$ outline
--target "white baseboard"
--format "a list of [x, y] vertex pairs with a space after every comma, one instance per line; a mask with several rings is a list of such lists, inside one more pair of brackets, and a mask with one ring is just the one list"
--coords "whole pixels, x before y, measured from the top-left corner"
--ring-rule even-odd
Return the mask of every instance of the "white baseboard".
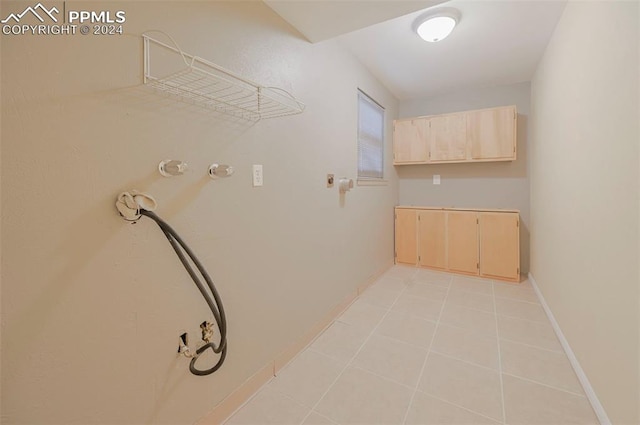
[[580, 365], [561, 329], [542, 294], [531, 272], [529, 272], [528, 277], [555, 332], [577, 376], [594, 411], [601, 425], [612, 425], [604, 408], [600, 402], [584, 371]]

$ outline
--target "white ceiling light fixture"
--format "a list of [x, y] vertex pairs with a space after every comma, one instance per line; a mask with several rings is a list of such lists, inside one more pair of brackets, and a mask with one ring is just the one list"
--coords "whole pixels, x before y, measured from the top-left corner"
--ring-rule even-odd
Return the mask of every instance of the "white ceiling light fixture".
[[430, 42], [438, 42], [449, 36], [459, 21], [460, 19], [460, 12], [456, 9], [448, 8], [429, 12], [416, 20], [414, 24], [414, 28], [418, 35], [424, 40]]

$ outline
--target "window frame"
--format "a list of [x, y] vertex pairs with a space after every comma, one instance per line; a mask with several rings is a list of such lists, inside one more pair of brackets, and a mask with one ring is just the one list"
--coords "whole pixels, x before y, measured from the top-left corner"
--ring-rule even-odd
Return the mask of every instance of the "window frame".
[[[386, 122], [386, 109], [382, 105], [360, 88], [357, 88], [357, 135], [357, 181], [359, 185], [371, 185], [384, 184], [388, 181], [385, 179], [385, 172]], [[361, 106], [362, 102], [366, 102], [381, 113], [380, 156], [380, 176], [369, 176], [361, 175], [362, 170], [361, 167], [361, 145], [362, 141], [361, 136]]]

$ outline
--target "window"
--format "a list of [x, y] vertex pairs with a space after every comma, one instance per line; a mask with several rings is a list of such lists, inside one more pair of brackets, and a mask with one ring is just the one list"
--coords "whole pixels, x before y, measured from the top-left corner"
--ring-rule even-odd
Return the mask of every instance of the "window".
[[383, 179], [384, 157], [384, 108], [362, 91], [358, 90], [358, 179]]

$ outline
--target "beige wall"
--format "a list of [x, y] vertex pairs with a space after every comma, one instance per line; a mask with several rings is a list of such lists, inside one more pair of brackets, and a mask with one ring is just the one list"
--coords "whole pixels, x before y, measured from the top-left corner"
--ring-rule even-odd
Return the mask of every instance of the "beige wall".
[[[400, 102], [399, 117], [410, 117], [510, 105], [516, 105], [518, 113], [517, 160], [512, 162], [479, 163], [475, 164], [451, 164], [400, 166], [396, 167], [399, 175], [400, 205], [450, 206], [478, 208], [499, 208], [518, 209], [521, 213], [521, 233], [520, 237], [521, 269], [524, 274], [529, 271], [529, 186], [528, 163], [528, 121], [530, 102], [530, 83], [521, 83], [512, 85], [461, 91], [432, 97], [427, 99], [407, 100]], [[441, 176], [440, 186], [432, 184], [434, 173]]]
[[569, 2], [532, 80], [531, 159], [531, 271], [544, 296], [611, 421], [616, 424], [640, 423], [639, 398], [638, 340], [640, 321], [638, 304], [639, 290], [638, 259], [638, 172], [639, 168], [638, 91], [639, 62], [638, 49], [638, 4], [634, 2]]
[[[391, 143], [386, 147], [388, 186], [356, 187], [341, 201], [337, 189], [325, 188], [325, 175], [356, 177], [356, 90], [359, 86], [387, 108], [387, 139], [391, 141], [391, 120], [397, 116], [397, 101], [349, 54], [333, 41], [311, 45], [261, 2], [89, 2], [87, 9], [126, 10], [125, 36], [2, 36], [2, 388], [2, 423], [115, 424], [191, 424], [206, 414], [224, 397], [319, 321], [331, 308], [393, 260], [393, 207], [398, 201], [396, 174], [391, 164]], [[236, 125], [142, 89], [142, 44], [139, 34], [148, 29], [160, 29], [172, 35], [183, 48], [262, 83], [287, 88], [308, 106], [302, 115], [260, 122], [252, 127]], [[184, 328], [197, 339], [199, 322], [210, 316], [205, 304], [156, 225], [148, 219], [131, 226], [118, 217], [113, 204], [118, 192], [134, 188], [147, 191], [159, 200], [158, 214], [168, 220], [199, 255], [212, 275], [224, 299], [229, 322], [229, 354], [223, 369], [209, 377], [190, 375], [187, 360], [176, 356], [178, 335]], [[185, 159], [192, 169], [184, 176], [170, 179], [160, 177], [155, 167], [165, 158]], [[225, 181], [212, 182], [204, 173], [212, 162], [232, 163], [237, 173]], [[251, 163], [264, 165], [264, 188], [251, 188]], [[1, 16], [22, 6], [2, 1]]]

